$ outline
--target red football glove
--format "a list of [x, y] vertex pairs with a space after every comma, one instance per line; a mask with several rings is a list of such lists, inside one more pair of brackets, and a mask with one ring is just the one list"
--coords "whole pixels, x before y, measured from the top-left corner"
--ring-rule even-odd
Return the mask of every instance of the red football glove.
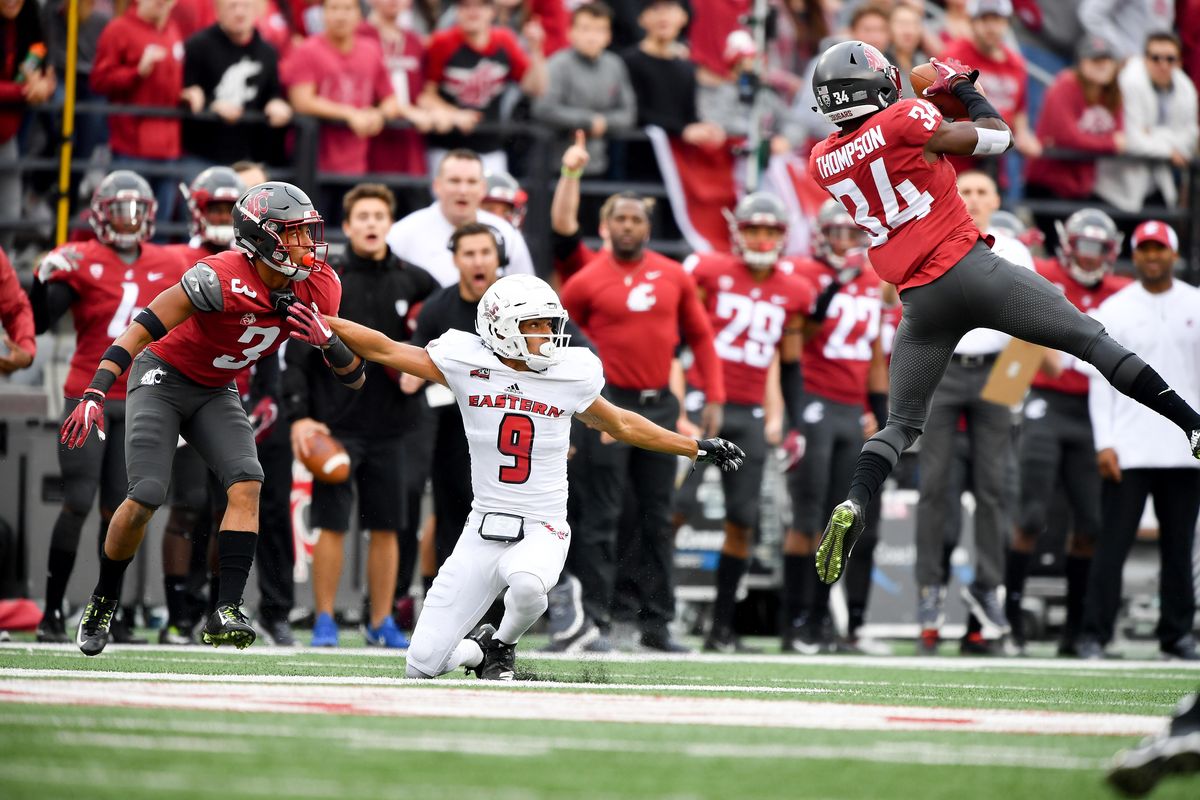
[[273, 398], [268, 396], [261, 398], [250, 413], [249, 418], [254, 434], [255, 444], [261, 443], [269, 434], [278, 418], [278, 407]]
[[319, 348], [326, 348], [335, 343], [338, 339], [329, 327], [322, 314], [316, 309], [315, 304], [311, 307], [299, 303], [295, 303], [288, 307], [289, 315], [286, 320], [298, 329], [289, 334], [291, 338], [298, 340]]
[[60, 443], [71, 449], [83, 447], [94, 425], [101, 441], [105, 440], [103, 407], [105, 398], [104, 394], [95, 389], [88, 389], [79, 403], [64, 422], [60, 430]]
[[938, 77], [936, 81], [924, 90], [924, 95], [928, 97], [939, 93], [948, 93], [953, 84], [961, 80], [967, 80], [972, 83], [979, 77], [979, 71], [964, 64], [956, 59], [951, 58], [943, 61], [931, 58], [930, 63], [937, 69]]

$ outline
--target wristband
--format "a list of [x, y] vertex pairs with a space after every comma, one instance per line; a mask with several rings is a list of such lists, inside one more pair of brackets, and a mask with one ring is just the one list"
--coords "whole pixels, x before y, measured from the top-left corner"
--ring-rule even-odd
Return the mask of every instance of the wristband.
[[108, 360], [118, 365], [120, 373], [124, 373], [129, 367], [132, 361], [132, 356], [125, 348], [119, 345], [113, 344], [103, 353], [102, 360]]
[[135, 316], [133, 321], [142, 325], [150, 334], [153, 340], [157, 340], [163, 338], [167, 333], [167, 329], [152, 309], [148, 308], [144, 308]]
[[581, 179], [584, 173], [584, 169], [571, 169], [565, 166], [562, 166], [560, 172], [561, 177], [571, 179]]
[[90, 384], [84, 392], [98, 392], [103, 399], [117, 379], [117, 375], [106, 369], [98, 369]]
[[976, 121], [980, 119], [989, 118], [1003, 119], [993, 106], [976, 88], [970, 81], [965, 80], [957, 82], [951, 86], [951, 91], [964, 105], [971, 120]]
[[334, 373], [340, 382], [348, 386], [352, 386], [360, 380], [365, 374], [365, 360], [360, 359], [358, 366], [349, 373]]
[[336, 369], [341, 369], [350, 366], [355, 357], [354, 353], [335, 334], [327, 346], [322, 349], [325, 360], [332, 367]]

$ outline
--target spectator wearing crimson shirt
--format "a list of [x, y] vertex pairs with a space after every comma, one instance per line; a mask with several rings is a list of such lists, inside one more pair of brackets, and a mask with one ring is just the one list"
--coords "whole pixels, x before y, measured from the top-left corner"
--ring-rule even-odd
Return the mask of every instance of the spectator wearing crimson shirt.
[[401, 15], [408, 3], [404, 0], [370, 0], [371, 13], [357, 31], [361, 37], [374, 39], [381, 47], [398, 104], [403, 115], [415, 128], [387, 129], [370, 141], [369, 159], [370, 172], [393, 172], [419, 176], [426, 174], [424, 132], [428, 132], [434, 124], [435, 116], [433, 112], [417, 107], [416, 103], [424, 84], [423, 63], [425, 49], [419, 35], [403, 26]]
[[[1016, 150], [1025, 157], [1032, 158], [1040, 155], [1042, 149], [1031, 128], [1027, 107], [1027, 68], [1021, 55], [1006, 44], [1010, 31], [1010, 21], [1013, 11], [1011, 0], [970, 0], [966, 6], [971, 19], [972, 37], [950, 41], [940, 56], [942, 60], [953, 58], [980, 70], [978, 84], [985, 92], [988, 99], [1012, 129]], [[951, 158], [951, 162], [959, 172], [974, 165], [974, 159]]]
[[[679, 403], [668, 387], [671, 363], [681, 330], [698, 363], [707, 395], [702, 421], [704, 436], [712, 436], [721, 428], [725, 386], [707, 315], [697, 296], [694, 282], [679, 263], [645, 248], [651, 233], [649, 211], [641, 197], [623, 193], [613, 202], [605, 221], [611, 236], [612, 248], [603, 252], [564, 285], [561, 295], [563, 306], [596, 347], [606, 370], [605, 397], [620, 407], [633, 409], [659, 424], [673, 429], [680, 416]], [[590, 488], [580, 499], [580, 524], [567, 562], [571, 571], [581, 582], [585, 613], [607, 634], [612, 622], [619, 521], [628, 490], [636, 500], [641, 515], [636, 529], [621, 531], [632, 538], [622, 542], [620, 552], [637, 567], [631, 577], [642, 591], [642, 608], [635, 611], [642, 627], [642, 644], [653, 649], [678, 652], [685, 649], [670, 638], [668, 623], [674, 618], [672, 498], [677, 460], [636, 450], [589, 430], [580, 438], [579, 453]]]
[[[16, 135], [25, 115], [22, 104], [37, 105], [49, 99], [55, 90], [56, 82], [53, 68], [45, 65], [45, 39], [40, 21], [37, 3], [27, 0], [5, 0], [0, 6], [0, 102], [14, 106], [0, 111], [0, 158], [16, 161], [19, 155]], [[8, 168], [0, 176], [0, 205], [4, 210], [4, 216], [14, 217], [18, 215], [22, 200], [20, 175], [18, 169]], [[40, 64], [26, 63], [27, 58], [37, 52], [39, 47], [43, 57]]]
[[[1121, 91], [1117, 79], [1119, 66], [1113, 46], [1102, 38], [1088, 35], [1079, 45], [1077, 65], [1059, 74], [1048, 91], [1037, 129], [1039, 138], [1047, 146], [1104, 155], [1124, 152], [1126, 144], [1123, 123]], [[1080, 200], [1097, 198], [1097, 161], [1060, 160], [1042, 157], [1033, 159], [1028, 165], [1027, 192], [1031, 197], [1052, 197]], [[1044, 216], [1035, 215], [1038, 227], [1049, 235], [1051, 224]]]
[[[123, 15], [112, 20], [100, 37], [90, 80], [93, 91], [106, 97], [112, 103], [173, 109], [183, 100], [194, 114], [204, 109], [203, 93], [191, 88], [185, 90], [183, 82], [183, 42], [170, 14], [174, 0], [136, 0]], [[161, 164], [177, 161], [182, 156], [180, 119], [145, 116], [112, 115], [109, 120], [110, 142], [114, 163], [133, 169], [146, 162]], [[169, 176], [149, 176], [156, 199], [159, 219], [170, 220], [173, 216], [177, 194], [176, 180]]]
[[430, 39], [426, 57], [426, 82], [419, 101], [422, 108], [445, 111], [452, 125], [438, 125], [436, 134], [429, 137], [428, 163], [432, 172], [448, 149], [468, 148], [480, 153], [487, 171], [508, 171], [507, 157], [503, 150], [501, 137], [492, 133], [473, 133], [479, 122], [495, 123], [501, 120], [501, 98], [510, 84], [518, 84], [523, 93], [537, 98], [546, 92], [548, 78], [542, 48], [545, 33], [537, 19], [528, 20], [522, 32], [531, 52], [526, 54], [511, 31], [494, 25], [495, 11], [493, 0], [458, 0], [455, 26], [435, 33]]
[[[343, 174], [367, 173], [370, 139], [379, 135], [387, 121], [401, 116], [402, 112], [378, 41], [358, 36], [356, 32], [362, 20], [358, 0], [323, 0], [325, 32], [309, 36], [302, 44], [293, 48], [279, 69], [295, 112], [331, 121], [321, 126], [318, 165], [320, 171]], [[331, 195], [327, 208], [340, 208]]]
[[35, 325], [32, 308], [29, 299], [21, 287], [17, 276], [6, 253], [0, 248], [0, 322], [4, 330], [3, 343], [8, 353], [0, 355], [0, 375], [7, 375], [30, 366], [36, 353]]

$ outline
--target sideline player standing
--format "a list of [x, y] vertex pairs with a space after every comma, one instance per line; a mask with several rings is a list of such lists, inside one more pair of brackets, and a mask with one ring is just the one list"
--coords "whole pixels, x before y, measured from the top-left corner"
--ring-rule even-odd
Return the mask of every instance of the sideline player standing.
[[857, 224], [871, 235], [872, 263], [882, 278], [898, 286], [905, 307], [890, 366], [889, 423], [862, 447], [847, 500], [834, 509], [817, 551], [817, 572], [822, 581], [832, 584], [841, 576], [845, 561], [864, 527], [866, 507], [902, 454], [922, 432], [932, 395], [959, 339], [972, 328], [989, 327], [1028, 341], [1062, 350], [1093, 365], [1115, 388], [1174, 422], [1188, 437], [1193, 456], [1200, 458], [1200, 416], [1142, 359], [1113, 340], [1098, 321], [1080, 312], [1048, 281], [995, 255], [971, 220], [956, 189], [955, 172], [945, 155], [997, 155], [1013, 147], [1011, 130], [973, 83], [978, 73], [956, 61], [932, 61], [939, 77], [926, 93], [950, 92], [965, 105], [972, 122], [946, 122], [934, 104], [922, 99], [901, 100], [899, 72], [875, 47], [853, 40], [827, 49], [816, 65], [812, 83], [822, 114], [840, 129], [815, 146], [810, 155], [810, 174], [851, 212]]
[[[518, 275], [499, 279], [479, 301], [475, 335], [451, 329], [423, 349], [390, 340], [378, 332], [336, 318], [329, 321], [334, 333], [365, 358], [451, 388], [462, 412], [471, 453], [472, 512], [452, 554], [439, 571], [412, 636], [407, 662], [407, 676], [430, 679], [464, 665], [483, 679], [513, 680], [517, 639], [547, 610], [547, 592], [558, 582], [572, 534], [566, 522], [568, 449], [572, 416], [632, 445], [716, 464], [725, 471], [739, 468], [745, 453], [722, 438], [697, 441], [659, 427], [638, 414], [618, 408], [599, 396], [605, 380], [599, 359], [585, 348], [567, 347], [566, 312], [550, 285], [532, 276]], [[320, 330], [320, 320], [303, 308], [296, 308], [297, 338], [324, 347], [329, 336]], [[506, 586], [505, 613], [498, 630], [486, 624], [464, 639]]]
[[719, 436], [741, 442], [747, 453], [743, 469], [722, 475], [726, 512], [724, 538], [716, 570], [716, 590], [712, 626], [704, 645], [705, 651], [736, 652], [745, 650], [734, 635], [733, 626], [737, 587], [746, 571], [757, 525], [767, 452], [763, 406], [769, 370], [778, 350], [780, 358], [780, 384], [786, 408], [794, 426], [798, 422], [803, 390], [800, 361], [804, 317], [816, 298], [815, 286], [794, 274], [795, 264], [781, 257], [787, 238], [787, 213], [781, 201], [771, 193], [759, 192], [745, 196], [728, 220], [735, 254], [709, 253], [690, 257], [683, 266], [691, 272], [713, 328], [715, 350], [721, 362], [728, 397]]
[[[107, 393], [138, 356], [129, 381], [133, 387], [127, 404], [129, 494], [114, 515], [100, 563], [99, 580], [78, 627], [77, 642], [86, 655], [98, 655], [106, 645], [121, 578], [137, 550], [154, 511], [166, 500], [169, 467], [181, 432], [216, 474], [227, 492], [228, 504], [218, 535], [220, 582], [216, 609], [204, 627], [203, 640], [215, 646], [229, 642], [243, 649], [254, 641], [256, 634], [239, 607], [257, 541], [259, 492], [263, 477], [251, 427], [232, 379], [237, 372], [275, 352], [285, 339], [279, 336], [288, 307], [310, 302], [323, 312], [336, 313], [342, 292], [336, 275], [318, 256], [322, 219], [302, 190], [283, 182], [268, 182], [249, 189], [234, 206], [235, 250], [205, 258], [188, 270], [179, 284], [164, 291], [143, 310], [106, 351], [80, 402], [62, 427], [61, 441], [70, 449], [84, 445], [93, 426], [103, 438], [103, 409]], [[324, 355], [345, 385], [360, 388], [365, 364], [344, 346], [332, 345]]]
[[[144, 304], [178, 281], [186, 265], [162, 247], [151, 244], [157, 205], [149, 183], [132, 171], [120, 170], [108, 174], [92, 194], [90, 223], [97, 237], [94, 241], [67, 244], [44, 256], [31, 291], [36, 331], [42, 333], [70, 309], [76, 333], [76, 347], [64, 388], [66, 417], [70, 416], [80, 403], [93, 368], [112, 339], [125, 329]], [[63, 504], [54, 526], [50, 544], [44, 617], [37, 630], [39, 642], [68, 642], [61, 606], [75, 560], [82, 527], [98, 491], [101, 523], [101, 548], [111, 519], [127, 488], [125, 453], [125, 379], [114, 381], [107, 393], [110, 402], [104, 420], [112, 436], [77, 449], [59, 446], [58, 457], [64, 488]], [[121, 620], [112, 630], [117, 641], [134, 641]], [[119, 601], [120, 583], [112, 588], [112, 600]]]

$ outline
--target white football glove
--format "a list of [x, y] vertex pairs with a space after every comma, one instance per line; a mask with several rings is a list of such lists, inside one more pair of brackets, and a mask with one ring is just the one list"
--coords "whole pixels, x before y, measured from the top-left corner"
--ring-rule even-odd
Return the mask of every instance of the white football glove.
[[70, 272], [77, 270], [80, 266], [80, 254], [72, 248], [59, 248], [45, 255], [37, 268], [37, 279], [43, 283], [47, 283], [53, 273], [57, 271]]

